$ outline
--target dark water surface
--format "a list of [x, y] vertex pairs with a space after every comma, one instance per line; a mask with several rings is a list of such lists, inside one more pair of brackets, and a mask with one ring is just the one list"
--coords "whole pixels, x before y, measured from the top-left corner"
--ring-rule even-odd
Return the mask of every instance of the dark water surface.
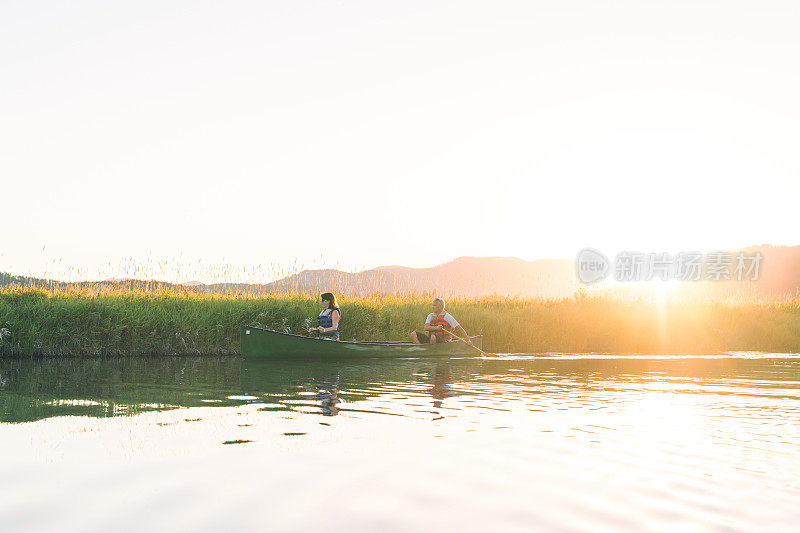
[[603, 529], [641, 531], [796, 531], [800, 510], [800, 356], [780, 354], [739, 354], [717, 357], [508, 356], [499, 359], [379, 360], [301, 363], [216, 358], [161, 358], [0, 360], [0, 531], [149, 531], [188, 530], [352, 531], [513, 530], [594, 531]]

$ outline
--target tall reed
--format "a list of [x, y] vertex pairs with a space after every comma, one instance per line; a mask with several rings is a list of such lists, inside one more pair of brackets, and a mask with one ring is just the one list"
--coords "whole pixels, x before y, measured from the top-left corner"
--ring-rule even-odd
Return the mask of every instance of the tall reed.
[[[290, 332], [315, 323], [320, 308], [316, 295], [233, 296], [171, 291], [63, 292], [26, 288], [0, 289], [0, 356], [195, 355], [234, 355], [238, 353], [238, 324], [252, 324]], [[486, 351], [538, 353], [552, 352], [643, 353], [712, 353], [736, 351], [800, 352], [800, 301], [730, 303], [717, 301], [658, 301], [650, 299], [622, 299], [580, 296], [559, 300], [488, 298], [451, 300], [446, 307], [471, 334], [483, 333]], [[377, 296], [341, 300], [343, 340], [406, 340], [411, 330], [422, 328], [431, 303], [427, 296]]]

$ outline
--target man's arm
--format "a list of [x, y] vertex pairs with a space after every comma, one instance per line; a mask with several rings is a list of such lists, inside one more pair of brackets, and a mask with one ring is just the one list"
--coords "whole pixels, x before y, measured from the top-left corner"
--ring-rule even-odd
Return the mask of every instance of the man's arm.
[[461, 337], [470, 344], [472, 344], [472, 342], [469, 336], [462, 326], [459, 324], [454, 330], [456, 334], [457, 335]]
[[426, 322], [424, 328], [425, 331], [440, 331], [444, 329], [440, 326], [434, 326], [430, 323], [433, 315], [431, 314], [430, 313], [426, 319]]
[[454, 334], [460, 336], [466, 340], [469, 340], [469, 337], [467, 333], [457, 320], [453, 316], [448, 313], [445, 318], [450, 326]]

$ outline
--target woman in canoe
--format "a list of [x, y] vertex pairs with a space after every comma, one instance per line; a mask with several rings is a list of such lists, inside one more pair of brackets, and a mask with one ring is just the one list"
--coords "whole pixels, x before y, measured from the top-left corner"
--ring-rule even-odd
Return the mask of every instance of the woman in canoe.
[[331, 292], [327, 292], [320, 295], [323, 308], [318, 317], [318, 323], [317, 327], [310, 330], [312, 333], [316, 331], [319, 338], [338, 341], [340, 340], [339, 333], [340, 311], [335, 297]]

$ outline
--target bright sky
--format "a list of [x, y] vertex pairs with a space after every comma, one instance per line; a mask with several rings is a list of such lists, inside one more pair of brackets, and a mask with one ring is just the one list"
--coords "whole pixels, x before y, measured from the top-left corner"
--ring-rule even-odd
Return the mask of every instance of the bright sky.
[[462, 256], [572, 257], [585, 245], [604, 250], [675, 251], [732, 248], [761, 243], [798, 244], [797, 199], [800, 193], [800, 4], [794, 1], [434, 2], [140, 1], [1, 2], [0, 11], [0, 271], [69, 279], [149, 274], [171, 281], [228, 277], [252, 282], [301, 266], [330, 265], [352, 270], [387, 264], [428, 267]]

